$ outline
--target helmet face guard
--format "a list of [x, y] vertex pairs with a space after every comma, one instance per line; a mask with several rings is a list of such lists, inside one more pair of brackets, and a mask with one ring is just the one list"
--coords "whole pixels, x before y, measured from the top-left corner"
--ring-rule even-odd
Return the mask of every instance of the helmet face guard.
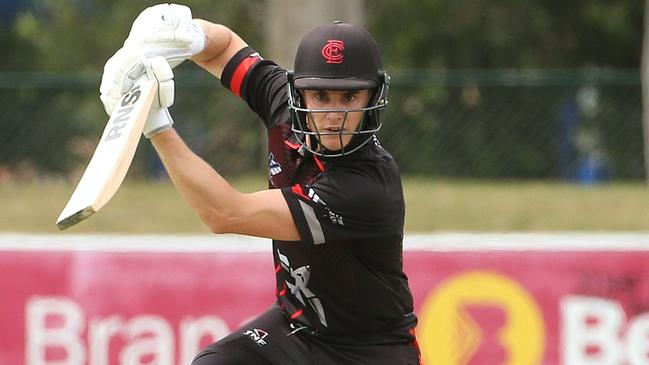
[[[302, 147], [315, 155], [327, 157], [338, 157], [350, 154], [356, 151], [372, 140], [375, 134], [381, 128], [383, 111], [388, 104], [389, 76], [383, 72], [380, 73], [380, 81], [378, 87], [374, 89], [367, 107], [356, 109], [311, 109], [306, 107], [302, 95], [302, 90], [295, 87], [292, 72], [288, 72], [288, 102], [291, 115], [292, 130]], [[314, 120], [314, 115], [326, 113], [343, 113], [343, 119], [339, 131], [319, 131]], [[350, 113], [363, 113], [358, 128], [353, 131], [344, 131]], [[320, 141], [323, 136], [338, 136], [340, 149], [335, 150], [327, 150]], [[346, 145], [343, 139], [348, 136], [352, 136]]]

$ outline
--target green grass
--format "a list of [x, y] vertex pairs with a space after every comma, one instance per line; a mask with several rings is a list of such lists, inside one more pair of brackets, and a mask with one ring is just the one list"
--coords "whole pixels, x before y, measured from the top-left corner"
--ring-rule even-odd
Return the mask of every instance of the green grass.
[[[182, 199], [170, 182], [148, 182], [131, 180], [127, 178], [114, 197], [97, 213], [65, 231], [75, 233], [101, 232], [106, 233], [161, 233], [210, 233], [186, 203]], [[76, 182], [49, 181], [44, 183], [18, 184], [4, 184], [0, 186], [0, 231], [18, 232], [49, 233], [59, 232], [55, 222], [74, 189]], [[235, 186], [242, 191], [251, 192], [266, 187], [264, 177], [239, 179], [235, 182]]]
[[[542, 182], [487, 182], [438, 180], [418, 178], [404, 178], [404, 186], [407, 206], [406, 231], [412, 232], [473, 231], [649, 231], [649, 188], [642, 184], [610, 184], [587, 186]], [[197, 217], [168, 182], [143, 182], [127, 180], [114, 198], [98, 213], [66, 231], [73, 233], [104, 232], [110, 233], [209, 233]], [[57, 233], [55, 221], [70, 195], [76, 182], [41, 182], [28, 184], [8, 183], [0, 185], [0, 231], [10, 232]], [[235, 179], [232, 185], [243, 191], [254, 191], [266, 187], [263, 176]]]
[[410, 179], [405, 182], [405, 190], [407, 205], [407, 231], [414, 231], [627, 231], [649, 231], [649, 188], [642, 184], [610, 184], [590, 186], [542, 182], [494, 182], [436, 181], [415, 179]]

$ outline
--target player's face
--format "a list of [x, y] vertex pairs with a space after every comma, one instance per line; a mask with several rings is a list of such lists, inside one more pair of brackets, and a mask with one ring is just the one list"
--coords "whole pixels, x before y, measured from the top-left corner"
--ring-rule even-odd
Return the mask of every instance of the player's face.
[[365, 108], [369, 104], [370, 90], [337, 91], [329, 90], [305, 90], [303, 95], [306, 108], [316, 110], [337, 110], [335, 111], [317, 112], [307, 113], [307, 120], [308, 126], [311, 131], [319, 133], [319, 140], [321, 145], [328, 150], [333, 151], [340, 150], [348, 144], [353, 136], [353, 132], [357, 131], [365, 112], [359, 111], [346, 112], [346, 111]]

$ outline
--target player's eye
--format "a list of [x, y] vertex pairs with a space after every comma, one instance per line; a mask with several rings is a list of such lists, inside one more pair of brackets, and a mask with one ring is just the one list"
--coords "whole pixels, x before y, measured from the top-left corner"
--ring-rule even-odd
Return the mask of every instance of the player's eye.
[[356, 93], [346, 93], [344, 97], [345, 102], [350, 103], [354, 102], [356, 99]]
[[322, 102], [326, 102], [329, 100], [328, 95], [324, 92], [319, 91], [314, 94], [314, 98], [318, 101]]

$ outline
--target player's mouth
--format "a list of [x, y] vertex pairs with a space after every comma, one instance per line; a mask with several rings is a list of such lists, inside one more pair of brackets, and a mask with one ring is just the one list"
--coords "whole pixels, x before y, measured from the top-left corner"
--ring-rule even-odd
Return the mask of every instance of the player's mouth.
[[343, 128], [337, 127], [332, 126], [330, 127], [326, 127], [323, 129], [325, 132], [332, 133], [338, 133], [342, 130], [344, 130]]

